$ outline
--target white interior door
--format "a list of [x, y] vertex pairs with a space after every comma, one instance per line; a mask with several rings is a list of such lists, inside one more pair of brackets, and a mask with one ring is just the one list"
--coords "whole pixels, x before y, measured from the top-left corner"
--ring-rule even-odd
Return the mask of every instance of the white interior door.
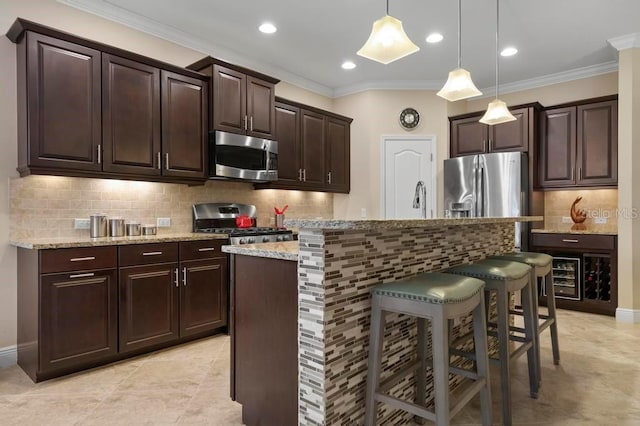
[[422, 137], [383, 137], [381, 159], [382, 157], [382, 206], [381, 210], [387, 219], [420, 218], [420, 209], [413, 208], [413, 200], [417, 182], [423, 180], [427, 189], [427, 217], [434, 217], [436, 210], [436, 201], [435, 169], [433, 160], [436, 156], [435, 149], [435, 137], [430, 136]]

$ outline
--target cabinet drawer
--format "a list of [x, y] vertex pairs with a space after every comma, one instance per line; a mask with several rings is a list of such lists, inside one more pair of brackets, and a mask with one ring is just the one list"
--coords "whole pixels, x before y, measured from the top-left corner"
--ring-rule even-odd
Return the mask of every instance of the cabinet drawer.
[[611, 251], [616, 249], [615, 236], [609, 235], [596, 235], [574, 234], [547, 234], [533, 233], [531, 240], [533, 246], [540, 247], [565, 248], [583, 250], [606, 250]]
[[84, 270], [109, 269], [117, 267], [116, 246], [108, 246], [106, 247], [72, 248], [66, 249], [53, 249], [41, 250], [40, 261], [40, 270], [42, 274], [73, 271]]
[[119, 257], [120, 267], [173, 262], [178, 262], [178, 243], [154, 243], [152, 244], [144, 244], [121, 246], [119, 248]]
[[225, 239], [221, 239], [219, 240], [193, 241], [183, 242], [180, 243], [180, 260], [193, 260], [215, 258], [227, 255], [221, 251], [222, 245], [227, 245], [230, 243]]

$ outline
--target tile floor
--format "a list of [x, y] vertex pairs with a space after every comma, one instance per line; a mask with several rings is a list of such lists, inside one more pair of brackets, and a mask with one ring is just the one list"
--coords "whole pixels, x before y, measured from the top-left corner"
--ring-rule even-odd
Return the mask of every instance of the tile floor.
[[[176, 424], [203, 425], [241, 425], [241, 407], [228, 398], [229, 374], [229, 337], [221, 335], [89, 371], [35, 384], [16, 366], [0, 369], [0, 425], [153, 425]], [[640, 324], [622, 324], [609, 317], [560, 310], [561, 366], [553, 366], [548, 331], [543, 335], [542, 344], [543, 383], [537, 401], [528, 397], [528, 380], [525, 356], [516, 361], [513, 370], [514, 425], [640, 425]], [[460, 425], [478, 425], [479, 405], [477, 399], [456, 416], [453, 423]], [[493, 380], [494, 422], [499, 425], [500, 413], [498, 380]]]

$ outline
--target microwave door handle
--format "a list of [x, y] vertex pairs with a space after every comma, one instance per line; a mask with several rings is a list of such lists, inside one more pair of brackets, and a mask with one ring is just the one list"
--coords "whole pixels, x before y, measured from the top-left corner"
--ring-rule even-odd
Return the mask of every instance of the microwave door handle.
[[266, 143], [263, 146], [264, 156], [265, 154], [266, 159], [265, 164], [265, 168], [267, 172], [270, 170], [271, 170], [271, 156]]

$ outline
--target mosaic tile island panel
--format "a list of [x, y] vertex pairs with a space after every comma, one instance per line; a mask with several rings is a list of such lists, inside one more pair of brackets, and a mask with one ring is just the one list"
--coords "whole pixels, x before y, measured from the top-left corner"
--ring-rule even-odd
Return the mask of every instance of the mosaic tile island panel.
[[[370, 289], [377, 284], [403, 279], [425, 272], [442, 270], [459, 264], [473, 262], [494, 254], [512, 251], [514, 247], [514, 222], [543, 220], [539, 217], [521, 218], [403, 221], [295, 221], [295, 226], [299, 227], [298, 300], [299, 391], [298, 414], [300, 425], [326, 425], [363, 424], [370, 314]], [[382, 381], [416, 359], [415, 320], [402, 315], [387, 315], [383, 354]], [[402, 424], [411, 421], [411, 416], [378, 403], [378, 424]], [[395, 396], [413, 400], [414, 378], [408, 377], [389, 392]], [[470, 320], [466, 318], [455, 326], [458, 333], [470, 328]], [[460, 383], [454, 379], [450, 386], [455, 387]]]

